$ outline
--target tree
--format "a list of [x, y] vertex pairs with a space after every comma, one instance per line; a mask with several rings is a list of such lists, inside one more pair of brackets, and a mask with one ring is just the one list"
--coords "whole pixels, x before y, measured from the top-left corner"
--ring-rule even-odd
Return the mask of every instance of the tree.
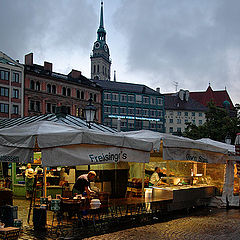
[[203, 125], [199, 126], [189, 123], [188, 122], [187, 127], [183, 135], [192, 139], [207, 138], [218, 141], [225, 142], [225, 138], [228, 134], [231, 138], [232, 143], [233, 145], [236, 135], [236, 133], [240, 132], [240, 121], [239, 117], [230, 117], [228, 113], [225, 109], [217, 107], [216, 106], [212, 101], [208, 105], [208, 110], [206, 113], [206, 121]]

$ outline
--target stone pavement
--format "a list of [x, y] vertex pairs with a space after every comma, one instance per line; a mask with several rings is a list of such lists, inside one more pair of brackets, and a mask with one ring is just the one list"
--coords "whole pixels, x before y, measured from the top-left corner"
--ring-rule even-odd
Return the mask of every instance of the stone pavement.
[[[228, 209], [230, 210], [213, 208], [200, 208], [196, 209], [192, 209], [188, 211], [175, 212], [171, 214], [166, 215], [161, 218], [153, 220], [152, 224], [144, 225], [146, 226], [135, 227], [92, 237], [85, 238], [75, 235], [75, 238], [69, 236], [58, 238], [61, 239], [79, 239], [102, 240], [108, 240], [112, 239], [121, 240], [119, 239], [128, 240], [139, 240], [143, 239], [154, 240], [162, 239], [167, 240], [200, 240], [211, 239], [222, 240], [229, 239], [240, 240], [240, 209]], [[42, 239], [57, 239], [56, 235], [45, 234], [44, 232], [34, 232], [32, 229], [32, 220], [29, 227], [27, 223], [27, 209], [29, 206], [29, 201], [21, 200], [14, 200], [14, 205], [18, 205], [18, 218], [23, 219], [25, 231], [21, 234], [19, 239], [31, 240]], [[51, 222], [52, 216], [48, 216], [49, 223]]]

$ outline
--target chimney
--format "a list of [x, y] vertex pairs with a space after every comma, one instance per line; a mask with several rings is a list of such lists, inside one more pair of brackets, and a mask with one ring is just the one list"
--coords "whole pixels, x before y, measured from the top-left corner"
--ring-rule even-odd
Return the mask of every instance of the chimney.
[[159, 94], [160, 93], [160, 89], [161, 88], [157, 87], [156, 90]]
[[73, 68], [69, 75], [73, 78], [76, 79], [80, 78], [81, 74], [81, 71], [75, 70]]
[[52, 71], [52, 63], [44, 61], [44, 70], [47, 71], [53, 72]]
[[28, 53], [30, 54], [25, 55], [25, 65], [29, 65], [32, 66], [33, 64], [33, 53]]

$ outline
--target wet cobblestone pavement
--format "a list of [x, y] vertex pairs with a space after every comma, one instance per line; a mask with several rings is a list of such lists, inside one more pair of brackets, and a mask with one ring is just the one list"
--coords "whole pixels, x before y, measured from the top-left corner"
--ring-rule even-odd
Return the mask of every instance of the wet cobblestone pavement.
[[[185, 211], [177, 212], [163, 216], [153, 220], [150, 224], [138, 227], [125, 226], [125, 230], [114, 231], [118, 229], [108, 229], [108, 232], [112, 230], [112, 232], [103, 234], [101, 231], [95, 232], [93, 228], [88, 229], [90, 235], [84, 237], [81, 231], [71, 232], [71, 227], [64, 229], [65, 233], [56, 235], [55, 233], [46, 232], [42, 231], [38, 232], [34, 231], [30, 221], [30, 227], [27, 223], [27, 218], [26, 207], [29, 207], [29, 202], [24, 201], [26, 206], [21, 200], [18, 200], [13, 203], [19, 206], [18, 215], [19, 218], [24, 220], [24, 230], [20, 235], [19, 239], [25, 240], [48, 239], [78, 239], [101, 240], [110, 240], [114, 239], [121, 240], [121, 239], [128, 240], [142, 240], [140, 239], [157, 240], [203, 240], [207, 239], [216, 240], [223, 240], [227, 239], [240, 240], [240, 209], [231, 209], [203, 208], [193, 209], [189, 212]], [[50, 224], [52, 216], [48, 216], [48, 223]], [[92, 235], [92, 237], [88, 237]]]

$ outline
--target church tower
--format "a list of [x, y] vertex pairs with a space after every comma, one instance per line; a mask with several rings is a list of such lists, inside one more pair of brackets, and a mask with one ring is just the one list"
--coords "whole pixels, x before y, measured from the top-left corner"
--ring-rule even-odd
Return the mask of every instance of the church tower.
[[110, 80], [110, 74], [111, 62], [109, 49], [107, 44], [106, 43], [106, 32], [104, 28], [103, 15], [103, 3], [101, 0], [100, 24], [97, 33], [97, 41], [94, 42], [92, 53], [90, 57], [91, 59], [91, 79], [104, 80]]

